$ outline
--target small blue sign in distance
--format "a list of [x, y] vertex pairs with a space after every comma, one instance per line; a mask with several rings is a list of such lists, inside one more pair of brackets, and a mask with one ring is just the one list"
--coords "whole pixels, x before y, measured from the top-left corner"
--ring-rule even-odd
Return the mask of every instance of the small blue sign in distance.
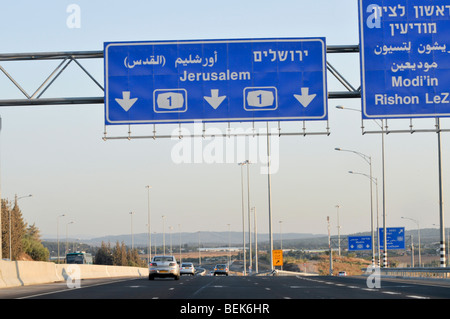
[[372, 236], [349, 236], [348, 239], [348, 250], [351, 251], [356, 251], [371, 250], [372, 248]]
[[112, 42], [104, 44], [105, 78], [105, 121], [106, 125], [117, 124], [136, 124], [177, 123], [201, 121], [208, 122], [306, 120], [327, 120], [326, 43], [324, 38], [286, 38], [281, 39], [198, 40], [186, 41], [128, 42]]
[[[405, 249], [405, 231], [404, 227], [395, 227], [389, 228], [390, 227], [386, 228], [386, 237], [387, 249]], [[379, 228], [379, 237], [380, 247], [384, 247], [384, 228]]]
[[401, 0], [359, 0], [360, 57], [361, 63], [361, 94], [363, 119], [446, 117], [450, 115], [450, 9], [448, 0], [417, 0], [413, 1]]

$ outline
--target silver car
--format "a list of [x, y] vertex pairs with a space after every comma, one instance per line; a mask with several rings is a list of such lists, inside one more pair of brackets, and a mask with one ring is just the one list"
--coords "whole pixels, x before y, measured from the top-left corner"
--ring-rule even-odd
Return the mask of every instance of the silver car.
[[228, 266], [225, 264], [217, 264], [214, 269], [214, 276], [215, 276], [219, 274], [228, 276], [229, 272]]
[[180, 273], [182, 275], [186, 274], [189, 275], [194, 276], [195, 274], [195, 269], [193, 263], [188, 263], [186, 262], [181, 264]]
[[159, 256], [154, 256], [149, 266], [149, 280], [153, 280], [156, 277], [172, 277], [176, 280], [179, 280], [180, 276], [180, 268], [174, 256], [169, 256], [161, 255]]

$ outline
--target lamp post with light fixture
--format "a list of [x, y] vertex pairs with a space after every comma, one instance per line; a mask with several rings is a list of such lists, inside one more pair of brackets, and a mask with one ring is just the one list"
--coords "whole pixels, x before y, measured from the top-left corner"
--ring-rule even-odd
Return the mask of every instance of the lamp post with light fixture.
[[372, 266], [376, 265], [375, 264], [375, 255], [374, 238], [373, 217], [373, 198], [372, 193], [373, 195], [372, 186], [372, 162], [371, 157], [360, 152], [352, 150], [348, 150], [340, 148], [335, 148], [335, 150], [339, 151], [343, 151], [350, 152], [356, 154], [365, 160], [369, 165], [370, 175], [370, 203], [371, 219], [371, 223], [372, 243]]

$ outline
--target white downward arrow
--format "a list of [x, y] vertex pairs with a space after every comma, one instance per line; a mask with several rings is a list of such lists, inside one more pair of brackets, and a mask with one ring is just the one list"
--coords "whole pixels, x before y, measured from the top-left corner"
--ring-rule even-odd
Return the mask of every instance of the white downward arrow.
[[295, 94], [294, 95], [295, 98], [306, 108], [316, 96], [316, 94], [313, 94], [309, 95], [309, 88], [301, 88], [301, 95]]
[[227, 96], [220, 96], [219, 98], [219, 90], [217, 89], [212, 89], [211, 91], [211, 95], [210, 97], [206, 96], [204, 96], [204, 99], [216, 110], [226, 97]]
[[121, 99], [117, 98], [115, 99], [118, 104], [126, 111], [128, 111], [133, 105], [137, 100], [139, 98], [134, 98], [130, 99], [130, 92], [128, 91], [124, 91], [122, 92], [123, 98]]

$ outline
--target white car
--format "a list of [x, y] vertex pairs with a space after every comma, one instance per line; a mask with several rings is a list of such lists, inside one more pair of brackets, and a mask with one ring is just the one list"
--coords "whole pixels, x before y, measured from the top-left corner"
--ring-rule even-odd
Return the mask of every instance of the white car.
[[346, 271], [340, 271], [338, 274], [338, 276], [347, 276], [347, 275]]
[[182, 263], [180, 269], [180, 275], [184, 275], [185, 274], [193, 276], [195, 275], [195, 268], [193, 264], [194, 263], [189, 263], [185, 262], [187, 263]]
[[173, 277], [175, 280], [179, 280], [180, 276], [180, 268], [174, 256], [167, 256], [163, 255], [161, 256], [154, 256], [149, 266], [149, 280], [153, 280], [156, 277]]

